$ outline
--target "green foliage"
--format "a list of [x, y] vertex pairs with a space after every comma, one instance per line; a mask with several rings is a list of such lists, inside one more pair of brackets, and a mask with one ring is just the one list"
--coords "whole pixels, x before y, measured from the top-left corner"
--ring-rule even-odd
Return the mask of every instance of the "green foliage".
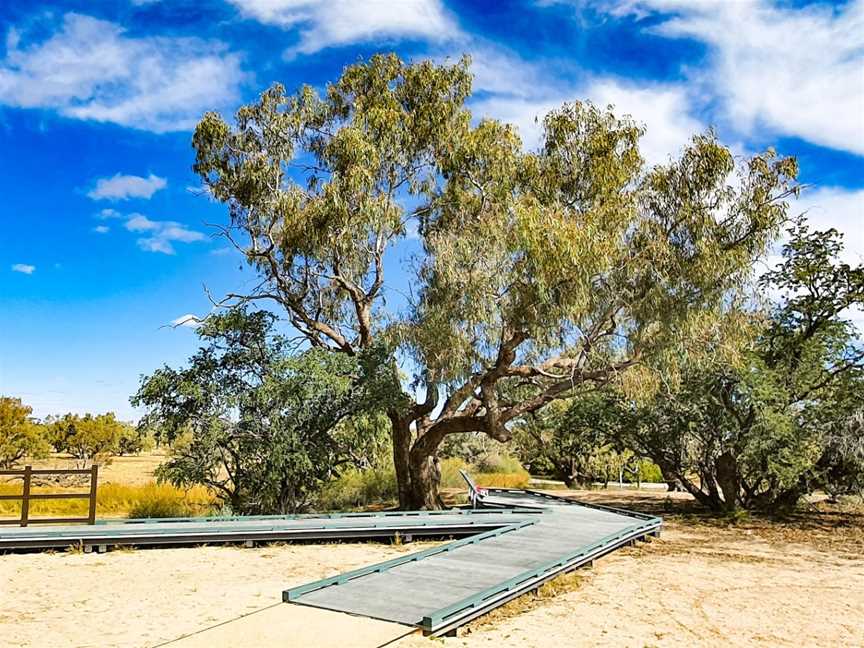
[[619, 412], [619, 398], [612, 390], [584, 392], [567, 401], [555, 401], [533, 416], [521, 422], [514, 432], [514, 445], [521, 460], [533, 473], [552, 476], [565, 482], [568, 487], [591, 484], [596, 481], [606, 482], [612, 479], [617, 480], [624, 466], [631, 467], [635, 459], [630, 455], [619, 451], [613, 431], [617, 429]]
[[8, 397], [0, 397], [0, 469], [9, 469], [24, 458], [35, 459], [47, 455], [50, 447], [45, 437], [43, 428], [31, 420], [32, 408], [23, 404], [20, 399]]
[[[278, 83], [238, 111], [233, 126], [214, 113], [206, 114], [194, 132], [195, 168], [213, 197], [229, 206], [231, 225], [226, 231], [261, 280], [240, 302], [267, 298], [280, 305], [293, 327], [314, 347], [353, 356], [360, 350], [387, 347], [391, 369], [399, 358], [414, 374], [411, 384], [389, 408], [402, 507], [439, 507], [433, 457], [447, 435], [478, 431], [505, 442], [515, 422], [559, 398], [567, 398], [587, 384], [614, 381], [633, 366], [666, 367], [684, 352], [699, 353], [701, 335], [715, 323], [731, 291], [745, 284], [753, 262], [773, 240], [786, 212], [785, 198], [795, 191], [796, 162], [768, 151], [739, 164], [711, 133], [695, 137], [678, 160], [646, 169], [638, 149], [642, 126], [587, 103], [567, 104], [546, 116], [540, 149], [526, 152], [513, 127], [493, 120], [472, 121], [466, 102], [472, 90], [467, 57], [452, 65], [406, 64], [393, 55], [378, 55], [351, 66], [321, 95], [307, 85], [290, 97]], [[422, 250], [413, 264], [412, 296], [400, 310], [386, 300], [384, 256], [410, 229], [418, 231]], [[424, 403], [413, 402], [413, 387], [426, 394]]]
[[497, 472], [502, 473], [519, 472], [523, 470], [519, 460], [509, 454], [508, 445], [479, 432], [468, 432], [470, 433], [449, 435], [442, 444], [439, 454], [442, 458], [460, 458], [476, 472], [492, 473]]
[[86, 414], [82, 416], [69, 413], [47, 423], [49, 438], [56, 451], [68, 453], [84, 464], [97, 461], [108, 461], [112, 455], [120, 454], [122, 444], [128, 448], [129, 439], [134, 439], [137, 435], [133, 427], [118, 420], [113, 412], [99, 415]]
[[[638, 462], [638, 482], [655, 483], [663, 483], [665, 480], [659, 467], [651, 461], [642, 459]], [[634, 481], [631, 478], [630, 481]]]
[[171, 446], [171, 458], [157, 470], [157, 478], [182, 487], [198, 483], [209, 487], [237, 513], [292, 513], [307, 509], [324, 483], [337, 475], [341, 467], [362, 464], [368, 447], [378, 442], [379, 427], [359, 419], [349, 423], [351, 416], [372, 416], [386, 404], [392, 376], [371, 348], [361, 356], [335, 355], [316, 348], [292, 355], [285, 339], [276, 332], [272, 314], [234, 309], [209, 317], [197, 331], [205, 344], [190, 360], [187, 368], [176, 370], [166, 366], [145, 379], [132, 402], [148, 409], [139, 426]]
[[318, 508], [325, 511], [339, 511], [369, 508], [371, 506], [391, 506], [397, 502], [398, 495], [395, 472], [392, 468], [372, 467], [361, 470], [353, 469], [345, 471], [341, 475], [325, 485], [321, 491]]
[[751, 339], [737, 363], [686, 361], [679, 385], [663, 389], [650, 401], [621, 409], [622, 440], [648, 456], [704, 503], [716, 509], [792, 506], [802, 495], [820, 487], [844, 489], [861, 483], [861, 443], [855, 422], [864, 402], [864, 350], [853, 326], [845, 319], [846, 309], [864, 303], [864, 267], [853, 268], [837, 260], [842, 250], [842, 238], [836, 231], [812, 232], [800, 221], [791, 229], [782, 264], [762, 278], [762, 285], [782, 291], [782, 298], [763, 318], [757, 313], [750, 318]]

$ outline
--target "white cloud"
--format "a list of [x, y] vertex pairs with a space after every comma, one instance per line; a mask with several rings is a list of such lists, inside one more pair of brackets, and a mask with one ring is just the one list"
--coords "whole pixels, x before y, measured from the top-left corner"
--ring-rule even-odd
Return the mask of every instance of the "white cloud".
[[639, 144], [643, 155], [650, 164], [662, 163], [682, 149], [694, 134], [704, 131], [706, 126], [691, 115], [691, 100], [683, 85], [650, 83], [637, 84], [610, 77], [586, 78], [576, 82], [564, 82], [549, 77], [543, 66], [525, 62], [513, 55], [493, 48], [480, 47], [473, 54], [472, 71], [475, 75], [475, 88], [488, 96], [472, 103], [474, 114], [479, 117], [493, 117], [517, 126], [525, 148], [532, 149], [538, 146], [542, 137], [542, 120], [547, 113], [567, 102], [588, 100], [601, 107], [612, 105], [617, 116], [629, 115], [637, 122], [646, 126], [646, 133]]
[[11, 266], [11, 271], [29, 275], [34, 273], [36, 269], [34, 265], [19, 263]]
[[107, 226], [103, 225], [99, 225], [95, 227], [94, 226], [93, 231], [96, 233], [100, 234], [104, 234], [108, 233], [111, 229]]
[[125, 224], [125, 228], [131, 232], [149, 234], [136, 240], [138, 245], [144, 251], [160, 253], [171, 255], [176, 253], [173, 243], [190, 243], [205, 240], [205, 235], [200, 232], [188, 229], [185, 225], [174, 221], [162, 221], [152, 220], [141, 214], [131, 214]]
[[172, 320], [171, 325], [176, 327], [180, 326], [190, 328], [195, 328], [200, 327], [201, 321], [196, 315], [192, 314], [186, 314]]
[[447, 15], [441, 0], [329, 0], [322, 2], [315, 0], [229, 0], [244, 16], [285, 29], [299, 29], [299, 42], [285, 53], [289, 55], [310, 54], [329, 47], [374, 40], [410, 38], [440, 42], [453, 39], [459, 35], [458, 25]]
[[105, 208], [100, 211], [96, 216], [98, 219], [103, 220], [122, 218], [122, 214], [115, 210], [110, 208]]
[[824, 230], [833, 228], [844, 234], [844, 252], [841, 259], [851, 265], [858, 265], [864, 263], [864, 189], [850, 190], [833, 187], [824, 187], [814, 190], [804, 190], [799, 199], [791, 204], [791, 213], [805, 212], [812, 230]]
[[[167, 180], [151, 173], [147, 178], [117, 173], [113, 177], [98, 179], [95, 188], [86, 195], [94, 200], [126, 200], [134, 198], [150, 199], [154, 193], [167, 186]], [[115, 217], [117, 213], [113, 210], [103, 210], [100, 214], [105, 218]]]
[[844, 6], [817, 4], [798, 8], [778, 6], [763, 0], [632, 0], [623, 5], [613, 4], [608, 13], [619, 15], [627, 11], [640, 15], [659, 12], [670, 16], [651, 29], [657, 33], [672, 38], [692, 38], [708, 44], [710, 52], [708, 68], [692, 75], [692, 80], [703, 82], [707, 92], [721, 99], [724, 115], [732, 127], [747, 135], [762, 128], [785, 136], [796, 136], [816, 144], [864, 155], [864, 0], [852, 0]]
[[158, 223], [149, 219], [145, 216], [140, 214], [132, 214], [125, 224], [126, 229], [133, 232], [143, 232], [158, 229]]
[[54, 110], [67, 117], [111, 123], [157, 132], [191, 129], [204, 111], [233, 105], [239, 99], [239, 88], [247, 76], [241, 69], [239, 55], [229, 52], [223, 44], [194, 38], [154, 37], [132, 37], [118, 24], [68, 12], [52, 34], [43, 40], [27, 40], [28, 34], [11, 27], [6, 34], [6, 57], [0, 61], [0, 103], [21, 108], [40, 108]]

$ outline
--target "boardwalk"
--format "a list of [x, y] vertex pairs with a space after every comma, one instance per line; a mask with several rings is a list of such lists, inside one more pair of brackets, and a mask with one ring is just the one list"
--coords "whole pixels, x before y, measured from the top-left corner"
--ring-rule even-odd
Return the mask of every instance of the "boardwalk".
[[282, 596], [288, 602], [351, 613], [422, 628], [427, 633], [440, 634], [445, 633], [564, 572], [585, 564], [619, 547], [649, 535], [658, 535], [660, 519], [628, 512], [589, 506], [529, 491], [493, 490], [480, 500], [480, 505], [509, 510], [535, 511], [513, 524], [441, 547], [288, 590]]

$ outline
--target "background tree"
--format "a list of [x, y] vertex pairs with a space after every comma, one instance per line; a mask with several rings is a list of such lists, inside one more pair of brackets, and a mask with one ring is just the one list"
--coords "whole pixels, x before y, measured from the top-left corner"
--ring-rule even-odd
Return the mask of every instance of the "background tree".
[[641, 457], [623, 443], [621, 431], [622, 417], [626, 415], [620, 390], [611, 386], [607, 386], [578, 393], [570, 399], [555, 401], [519, 423], [514, 429], [514, 444], [517, 454], [533, 474], [548, 475], [563, 482], [569, 488], [600, 482], [606, 486], [610, 481], [642, 483], [642, 481], [657, 482], [662, 481], [662, 476], [657, 466]]
[[47, 425], [49, 438], [56, 451], [69, 454], [78, 460], [80, 466], [85, 466], [89, 463], [109, 461], [111, 456], [118, 454], [121, 440], [133, 432], [129, 424], [118, 421], [113, 411], [104, 414], [94, 415], [88, 413], [83, 416], [69, 413], [52, 421]]
[[596, 480], [608, 481], [608, 468], [613, 450], [610, 445], [609, 424], [615, 424], [607, 418], [618, 411], [609, 401], [616, 396], [610, 391], [592, 391], [575, 397], [572, 401], [564, 400], [551, 403], [517, 426], [514, 432], [514, 444], [518, 455], [534, 474], [548, 475], [563, 481], [568, 488], [591, 483]]
[[[405, 64], [392, 54], [351, 66], [320, 96], [309, 86], [288, 97], [278, 84], [238, 111], [233, 127], [213, 112], [205, 115], [195, 131], [196, 169], [212, 196], [228, 205], [231, 220], [224, 232], [259, 275], [260, 284], [249, 293], [227, 295], [225, 301], [272, 300], [311, 347], [350, 356], [384, 342], [410, 375], [401, 400], [389, 409], [400, 502], [404, 508], [440, 508], [436, 453], [445, 436], [474, 431], [508, 441], [513, 423], [587, 383], [609, 382], [633, 365], [662, 359], [668, 346], [685, 344], [716, 312], [728, 289], [744, 281], [753, 261], [775, 236], [796, 171], [795, 161], [764, 153], [739, 166], [738, 183], [729, 183], [737, 167], [731, 154], [710, 135], [697, 137], [676, 161], [646, 170], [638, 150], [641, 127], [588, 104], [568, 104], [546, 116], [540, 150], [526, 153], [513, 127], [488, 119], [474, 125], [464, 102], [472, 90], [467, 58], [453, 65]], [[388, 250], [407, 235], [409, 223], [419, 232], [422, 251], [407, 282], [416, 290], [403, 302], [385, 289], [385, 260]]]
[[699, 501], [717, 510], [792, 506], [801, 496], [820, 487], [842, 489], [860, 483], [861, 436], [858, 415], [864, 402], [864, 350], [853, 325], [845, 317], [849, 308], [864, 304], [864, 265], [854, 268], [839, 261], [843, 238], [837, 231], [811, 232], [801, 220], [792, 229], [783, 251], [784, 261], [761, 279], [763, 288], [779, 292], [782, 296], [763, 320], [756, 312], [748, 319], [755, 335], [738, 363], [686, 362], [680, 384], [663, 388], [648, 403], [622, 409], [620, 432], [630, 446], [651, 457], [665, 473], [674, 475]]
[[23, 404], [20, 399], [8, 397], [0, 397], [0, 469], [9, 469], [25, 458], [36, 459], [46, 456], [50, 450], [50, 446], [45, 438], [43, 429], [31, 419], [32, 408]]
[[184, 369], [162, 368], [144, 379], [132, 403], [148, 408], [138, 425], [172, 447], [169, 459], [157, 469], [157, 477], [182, 487], [198, 483], [209, 487], [237, 513], [295, 513], [305, 509], [325, 482], [338, 474], [341, 467], [360, 464], [366, 449], [375, 447], [374, 427], [359, 420], [349, 425], [350, 416], [374, 413], [373, 402], [386, 406], [386, 393], [392, 377], [387, 375], [388, 366], [372, 355], [350, 356], [313, 349], [297, 355], [291, 354], [287, 341], [274, 330], [274, 317], [268, 313], [232, 310], [208, 317], [197, 332], [205, 344], [190, 360]]

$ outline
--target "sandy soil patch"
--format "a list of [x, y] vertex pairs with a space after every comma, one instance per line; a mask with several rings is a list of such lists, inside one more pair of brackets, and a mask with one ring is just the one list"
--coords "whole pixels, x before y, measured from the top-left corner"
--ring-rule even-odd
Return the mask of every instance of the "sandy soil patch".
[[[285, 588], [432, 546], [420, 542], [401, 546], [378, 544], [278, 545], [249, 549], [230, 546], [112, 551], [104, 554], [42, 553], [0, 555], [0, 647], [25, 646], [36, 648], [153, 646], [277, 604]], [[286, 646], [293, 635], [292, 624], [285, 627]]]

